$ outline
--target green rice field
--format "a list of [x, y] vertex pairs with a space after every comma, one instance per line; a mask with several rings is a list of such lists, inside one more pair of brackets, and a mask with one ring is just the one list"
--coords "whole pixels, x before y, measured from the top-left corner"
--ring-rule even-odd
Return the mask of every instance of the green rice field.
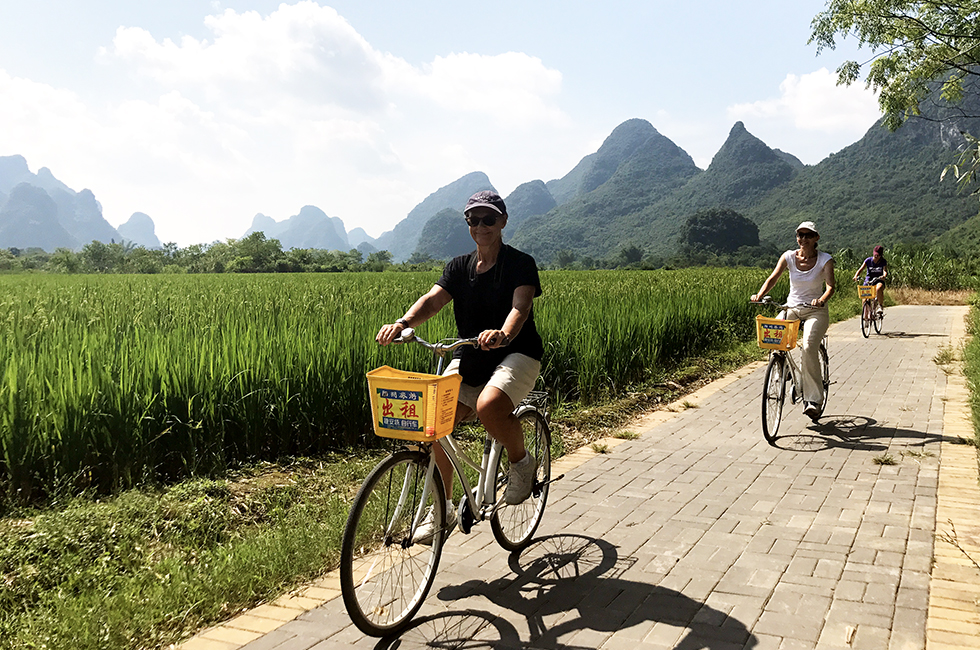
[[[414, 370], [427, 370], [428, 357], [418, 346], [380, 348], [373, 340], [380, 325], [398, 318], [439, 277], [434, 273], [361, 273], [353, 274], [109, 276], [4, 276], [0, 282], [0, 482], [25, 498], [67, 485], [109, 491], [147, 482], [210, 474], [243, 462], [376, 444], [370, 429], [365, 372], [383, 364]], [[757, 269], [689, 269], [669, 271], [558, 271], [542, 273], [543, 296], [535, 301], [535, 317], [546, 346], [542, 377], [555, 399], [589, 403], [646, 382], [682, 358], [753, 338], [756, 308], [746, 302], [768, 273]], [[430, 341], [455, 333], [449, 308], [418, 330]]]

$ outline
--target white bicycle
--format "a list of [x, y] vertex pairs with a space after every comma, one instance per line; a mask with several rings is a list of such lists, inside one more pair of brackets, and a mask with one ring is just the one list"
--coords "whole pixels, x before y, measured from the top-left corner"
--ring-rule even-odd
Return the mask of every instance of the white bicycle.
[[[340, 571], [343, 600], [353, 622], [365, 635], [386, 636], [403, 630], [421, 606], [433, 582], [451, 522], [447, 520], [445, 486], [431, 447], [439, 443], [451, 462], [463, 490], [457, 509], [457, 523], [462, 533], [469, 533], [475, 523], [489, 519], [495, 539], [506, 551], [519, 551], [528, 545], [543, 516], [549, 489], [551, 478], [551, 438], [548, 422], [548, 393], [534, 390], [514, 411], [523, 428], [526, 451], [538, 462], [530, 498], [518, 505], [508, 505], [502, 500], [510, 465], [504, 447], [485, 434], [481, 463], [475, 463], [449, 434], [434, 441], [409, 442], [381, 461], [367, 476], [354, 499], [343, 534]], [[413, 342], [432, 350], [435, 375], [442, 375], [444, 355], [465, 345], [476, 346], [476, 339], [448, 339], [433, 345], [416, 336], [412, 329], [405, 329], [396, 343]], [[416, 542], [416, 531], [429, 513], [438, 523], [431, 538]], [[476, 471], [476, 485], [471, 485], [464, 471], [464, 465]]]

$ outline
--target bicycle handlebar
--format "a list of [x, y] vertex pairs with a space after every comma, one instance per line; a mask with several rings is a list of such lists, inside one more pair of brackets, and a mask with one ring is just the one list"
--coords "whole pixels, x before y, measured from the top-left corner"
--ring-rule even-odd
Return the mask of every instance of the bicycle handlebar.
[[775, 301], [768, 295], [757, 301], [748, 301], [752, 304], [771, 306], [780, 309], [789, 309], [802, 307], [807, 308], [816, 308], [812, 305], [803, 303], [797, 305], [781, 304]]
[[413, 342], [433, 351], [435, 354], [442, 355], [454, 351], [458, 348], [468, 346], [478, 347], [478, 338], [458, 339], [448, 339], [435, 343], [430, 343], [417, 336], [413, 328], [404, 328], [393, 343], [400, 344]]

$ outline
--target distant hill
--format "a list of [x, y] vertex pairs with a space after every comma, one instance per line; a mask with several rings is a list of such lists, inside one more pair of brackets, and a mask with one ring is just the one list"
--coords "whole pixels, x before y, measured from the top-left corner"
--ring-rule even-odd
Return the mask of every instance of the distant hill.
[[362, 228], [358, 227], [347, 233], [349, 245], [356, 248], [363, 243], [367, 243], [373, 247], [376, 241], [376, 240], [368, 235]]
[[[559, 250], [570, 250], [582, 255], [597, 257], [606, 255], [628, 242], [646, 237], [651, 225], [636, 220], [642, 210], [684, 186], [688, 180], [700, 172], [689, 155], [644, 120], [631, 120], [616, 128], [592, 158], [591, 169], [583, 173], [579, 195], [543, 215], [529, 218], [516, 232], [511, 241], [514, 246], [530, 253], [542, 261], [549, 261]], [[607, 179], [592, 190], [587, 189], [609, 175]], [[610, 174], [610, 170], [618, 160], [618, 165]]]
[[[41, 248], [51, 253], [58, 247], [77, 249], [94, 240], [106, 243], [122, 241], [123, 236], [104, 219], [101, 206], [89, 189], [76, 192], [60, 181], [46, 168], [42, 167], [36, 174], [30, 172], [26, 159], [19, 155], [0, 157], [0, 213], [3, 223], [0, 227], [0, 248]], [[37, 191], [27, 191], [24, 186]]]
[[[823, 247], [833, 250], [912, 241], [944, 243], [952, 248], [980, 238], [967, 226], [956, 228], [978, 213], [978, 199], [958, 193], [953, 182], [938, 183], [943, 167], [956, 159], [956, 147], [964, 141], [959, 131], [980, 134], [980, 121], [962, 114], [980, 115], [980, 106], [932, 106], [893, 134], [877, 123], [858, 142], [812, 166], [803, 165], [796, 157], [769, 147], [737, 122], [706, 171], [697, 169], [688, 155], [642, 120], [631, 120], [618, 127], [597, 152], [588, 156], [559, 182], [548, 183], [549, 191], [570, 198], [543, 215], [529, 219], [514, 233], [510, 243], [535, 255], [539, 262], [548, 263], [559, 251], [592, 258], [610, 257], [627, 246], [638, 246], [648, 255], [666, 257], [678, 252], [678, 234], [688, 217], [702, 209], [734, 209], [757, 224], [763, 245], [780, 249], [794, 246], [793, 229], [802, 220], [814, 220], [820, 225]], [[607, 179], [593, 189], [587, 189], [608, 175]], [[944, 234], [952, 229], [963, 237]]]
[[[639, 247], [646, 256], [666, 258], [678, 252], [680, 229], [701, 210], [732, 210], [756, 224], [762, 249], [794, 247], [793, 228], [802, 220], [815, 220], [822, 231], [821, 247], [832, 250], [911, 241], [940, 243], [956, 250], [980, 252], [978, 199], [959, 193], [953, 181], [938, 182], [943, 167], [957, 159], [956, 148], [964, 142], [961, 130], [980, 136], [980, 119], [963, 115], [980, 115], [980, 85], [970, 77], [964, 104], [951, 107], [940, 102], [923, 106], [923, 116], [912, 118], [894, 134], [876, 123], [860, 140], [810, 167], [791, 154], [771, 148], [737, 122], [706, 170], [699, 169], [688, 154], [643, 119], [630, 119], [617, 126], [595, 152], [584, 157], [563, 177], [545, 182], [535, 180], [520, 184], [506, 199], [509, 215], [504, 239], [548, 265], [560, 251], [563, 259], [610, 258], [629, 247]], [[309, 205], [282, 222], [257, 213], [246, 235], [259, 231], [280, 241], [284, 248], [357, 249], [365, 255], [386, 249], [398, 263], [417, 253], [444, 260], [473, 248], [461, 214], [467, 198], [477, 191], [494, 188], [486, 174], [477, 170], [435, 191], [412, 209], [394, 228], [374, 240], [358, 227], [347, 234], [343, 221]], [[152, 220], [138, 213], [116, 231], [102, 217], [101, 207], [91, 191], [74, 192], [43, 167], [33, 175], [22, 156], [0, 157], [0, 247], [78, 248], [90, 240], [126, 240], [153, 246]]]
[[[429, 219], [421, 231], [414, 254], [445, 260], [472, 251], [476, 246], [465, 223], [462, 209], [465, 205], [465, 201], [457, 208], [446, 208]], [[503, 232], [504, 240], [509, 241], [517, 230], [528, 218], [544, 214], [556, 206], [556, 202], [542, 180], [535, 180], [521, 185], [504, 199], [508, 214], [508, 222]]]
[[147, 215], [141, 212], [137, 212], [132, 214], [129, 220], [118, 227], [117, 230], [119, 234], [124, 240], [149, 249], [157, 249], [161, 248], [161, 244], [155, 233], [155, 226], [151, 218]]
[[63, 227], [58, 218], [58, 205], [44, 189], [23, 182], [12, 188], [5, 203], [0, 208], [0, 248], [40, 248], [50, 252], [60, 247], [76, 249], [80, 247], [80, 242]]
[[913, 118], [896, 132], [889, 132], [879, 123], [870, 129], [861, 140], [797, 175], [789, 182], [775, 189], [743, 212], [759, 225], [761, 239], [791, 247], [795, 243], [792, 239], [793, 228], [802, 220], [814, 220], [821, 229], [821, 246], [831, 249], [849, 247], [864, 251], [879, 243], [886, 245], [907, 241], [931, 242], [978, 213], [978, 199], [958, 192], [954, 181], [939, 182], [942, 169], [957, 158], [955, 148], [962, 139], [958, 129], [975, 129], [980, 125]]
[[347, 251], [353, 248], [349, 242], [345, 226], [341, 219], [329, 217], [317, 207], [308, 205], [301, 208], [300, 212], [281, 222], [277, 222], [270, 217], [259, 213], [253, 219], [253, 223], [244, 236], [257, 232], [263, 232], [268, 239], [278, 239], [284, 249], [315, 249]]
[[446, 208], [435, 215], [428, 220], [422, 230], [414, 253], [436, 259], [447, 260], [474, 250], [476, 246], [464, 221], [462, 211], [458, 209]]
[[431, 194], [417, 206], [400, 222], [391, 230], [378, 237], [374, 245], [379, 250], [387, 250], [392, 253], [395, 261], [406, 261], [416, 249], [422, 230], [431, 217], [448, 208], [461, 211], [469, 197], [481, 190], [495, 190], [484, 172], [473, 172], [441, 188]]
[[557, 206], [557, 202], [548, 189], [545, 183], [540, 180], [536, 180], [519, 185], [513, 192], [504, 199], [508, 214], [508, 223], [504, 232], [504, 239], [509, 240], [524, 222], [530, 218], [545, 214]]

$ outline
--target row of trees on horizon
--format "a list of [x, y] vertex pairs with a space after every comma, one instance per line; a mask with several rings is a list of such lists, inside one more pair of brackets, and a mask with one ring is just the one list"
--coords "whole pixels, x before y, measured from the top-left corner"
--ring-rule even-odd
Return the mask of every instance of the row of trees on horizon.
[[[0, 273], [103, 274], [288, 273], [413, 272], [442, 270], [445, 261], [418, 254], [401, 263], [394, 263], [388, 251], [373, 252], [365, 257], [359, 250], [282, 249], [280, 242], [257, 232], [242, 239], [205, 245], [197, 244], [182, 248], [171, 242], [158, 249], [149, 249], [127, 243], [105, 243], [94, 241], [77, 251], [61, 249], [48, 253], [40, 249], [0, 249]], [[549, 265], [539, 265], [542, 270], [600, 270], [604, 269], [645, 270], [681, 268], [696, 266], [771, 268], [782, 251], [768, 243], [723, 252], [708, 246], [684, 246], [672, 257], [659, 258], [648, 255], [638, 246], [628, 245], [609, 258], [601, 259], [578, 255], [571, 251], [561, 251]], [[886, 254], [895, 279], [903, 285], [937, 289], [974, 288], [980, 276], [980, 264], [954, 250], [924, 243], [906, 243], [893, 246]], [[839, 269], [856, 269], [864, 258], [863, 252], [845, 248], [833, 253]]]

